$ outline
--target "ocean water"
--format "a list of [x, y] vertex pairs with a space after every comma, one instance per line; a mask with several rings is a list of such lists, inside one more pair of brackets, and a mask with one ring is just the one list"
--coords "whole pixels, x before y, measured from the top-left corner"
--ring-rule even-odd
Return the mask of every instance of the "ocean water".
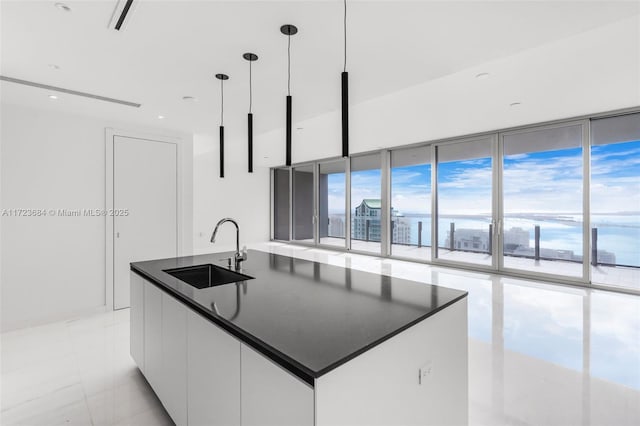
[[[536, 225], [540, 226], [540, 247], [558, 250], [572, 250], [576, 256], [582, 255], [583, 234], [581, 217], [574, 215], [563, 215], [554, 217], [549, 216], [531, 217], [518, 216], [505, 218], [505, 230], [518, 227], [530, 232], [529, 242], [531, 248], [535, 246], [534, 229]], [[640, 267], [640, 215], [603, 215], [593, 214], [591, 227], [598, 229], [598, 249], [614, 253], [616, 257], [616, 264]], [[456, 230], [467, 228], [489, 230], [489, 225], [492, 220], [488, 217], [448, 217], [444, 216], [440, 218], [439, 246], [444, 246], [451, 221], [455, 223]], [[418, 222], [422, 221], [422, 245], [430, 245], [431, 237], [431, 216], [405, 214], [405, 220], [410, 220], [411, 226], [411, 244], [418, 245]]]

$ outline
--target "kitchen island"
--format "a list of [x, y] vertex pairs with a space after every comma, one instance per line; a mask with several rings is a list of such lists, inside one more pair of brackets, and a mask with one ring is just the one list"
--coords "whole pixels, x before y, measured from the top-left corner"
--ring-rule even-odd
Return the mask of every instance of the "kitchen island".
[[177, 425], [390, 425], [467, 424], [467, 292], [283, 256], [250, 250], [239, 272], [246, 276], [240, 281], [199, 289], [167, 272], [185, 270], [198, 264], [227, 268], [227, 259], [234, 253], [220, 253], [131, 263], [131, 355]]

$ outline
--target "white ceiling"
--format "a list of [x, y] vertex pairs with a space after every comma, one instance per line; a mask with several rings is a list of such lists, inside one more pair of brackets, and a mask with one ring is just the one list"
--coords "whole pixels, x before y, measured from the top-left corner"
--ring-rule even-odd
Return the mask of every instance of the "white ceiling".
[[[157, 126], [195, 133], [211, 131], [220, 124], [220, 84], [213, 74], [224, 72], [232, 77], [225, 84], [225, 124], [243, 126], [248, 106], [248, 64], [241, 55], [249, 51], [260, 55], [253, 68], [254, 108], [258, 133], [280, 127], [286, 92], [286, 38], [278, 28], [287, 23], [298, 25], [299, 33], [292, 37], [292, 90], [295, 122], [338, 109], [343, 55], [342, 38], [342, 1], [160, 1], [137, 0], [123, 32], [107, 28], [117, 0], [62, 1], [73, 9], [67, 13], [54, 6], [55, 1], [1, 1], [1, 75], [141, 103], [139, 109], [61, 94], [56, 102], [48, 99], [49, 91], [2, 82], [2, 102], [79, 113], [148, 126]], [[508, 1], [348, 1], [348, 65], [351, 103], [357, 103], [581, 33], [640, 13], [638, 1], [591, 1]], [[197, 96], [198, 103], [183, 102], [182, 96]], [[61, 69], [51, 69], [48, 64], [57, 64]], [[167, 118], [158, 121], [159, 113]]]

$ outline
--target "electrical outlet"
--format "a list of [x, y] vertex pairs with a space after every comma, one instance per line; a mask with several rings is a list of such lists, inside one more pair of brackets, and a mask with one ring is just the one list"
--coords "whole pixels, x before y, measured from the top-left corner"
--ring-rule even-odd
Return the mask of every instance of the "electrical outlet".
[[427, 381], [433, 374], [433, 362], [429, 359], [419, 370], [419, 385], [421, 385]]

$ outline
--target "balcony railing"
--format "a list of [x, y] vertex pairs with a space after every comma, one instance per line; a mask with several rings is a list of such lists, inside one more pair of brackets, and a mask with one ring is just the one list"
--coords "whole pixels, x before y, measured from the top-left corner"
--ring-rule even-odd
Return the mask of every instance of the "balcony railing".
[[[542, 232], [540, 225], [534, 225], [534, 244], [531, 254], [511, 252], [503, 252], [503, 256], [536, 260], [569, 262], [574, 263], [583, 263], [582, 256], [577, 254], [572, 254], [573, 258], [553, 256], [545, 255], [540, 243]], [[480, 249], [456, 247], [456, 232], [455, 222], [450, 222], [449, 228], [448, 243], [444, 246], [438, 246], [439, 248], [451, 251], [474, 253], [483, 253], [491, 256], [493, 250], [493, 226], [489, 223], [486, 243], [487, 245], [486, 249]], [[592, 266], [622, 267], [633, 268], [640, 268], [640, 265], [629, 265], [616, 262], [608, 262], [599, 260], [598, 235], [598, 228], [592, 228], [591, 233], [591, 257], [590, 262]], [[352, 223], [352, 239], [358, 241], [363, 241], [380, 242], [380, 238], [375, 235], [371, 235], [371, 230], [376, 226], [380, 227], [380, 219], [363, 219], [365, 229], [363, 234], [360, 238], [358, 232], [354, 232], [354, 228]], [[400, 242], [392, 238], [392, 244], [413, 247], [430, 247], [430, 244], [423, 244], [422, 237], [423, 225], [423, 221], [417, 221], [418, 228], [417, 243], [404, 241]], [[345, 235], [333, 235], [329, 232], [328, 237], [345, 239]], [[391, 223], [391, 235], [392, 235], [397, 222], [392, 220]], [[562, 254], [563, 250], [555, 250]], [[514, 247], [515, 252], [518, 246]], [[526, 249], [531, 250], [527, 245]]]

